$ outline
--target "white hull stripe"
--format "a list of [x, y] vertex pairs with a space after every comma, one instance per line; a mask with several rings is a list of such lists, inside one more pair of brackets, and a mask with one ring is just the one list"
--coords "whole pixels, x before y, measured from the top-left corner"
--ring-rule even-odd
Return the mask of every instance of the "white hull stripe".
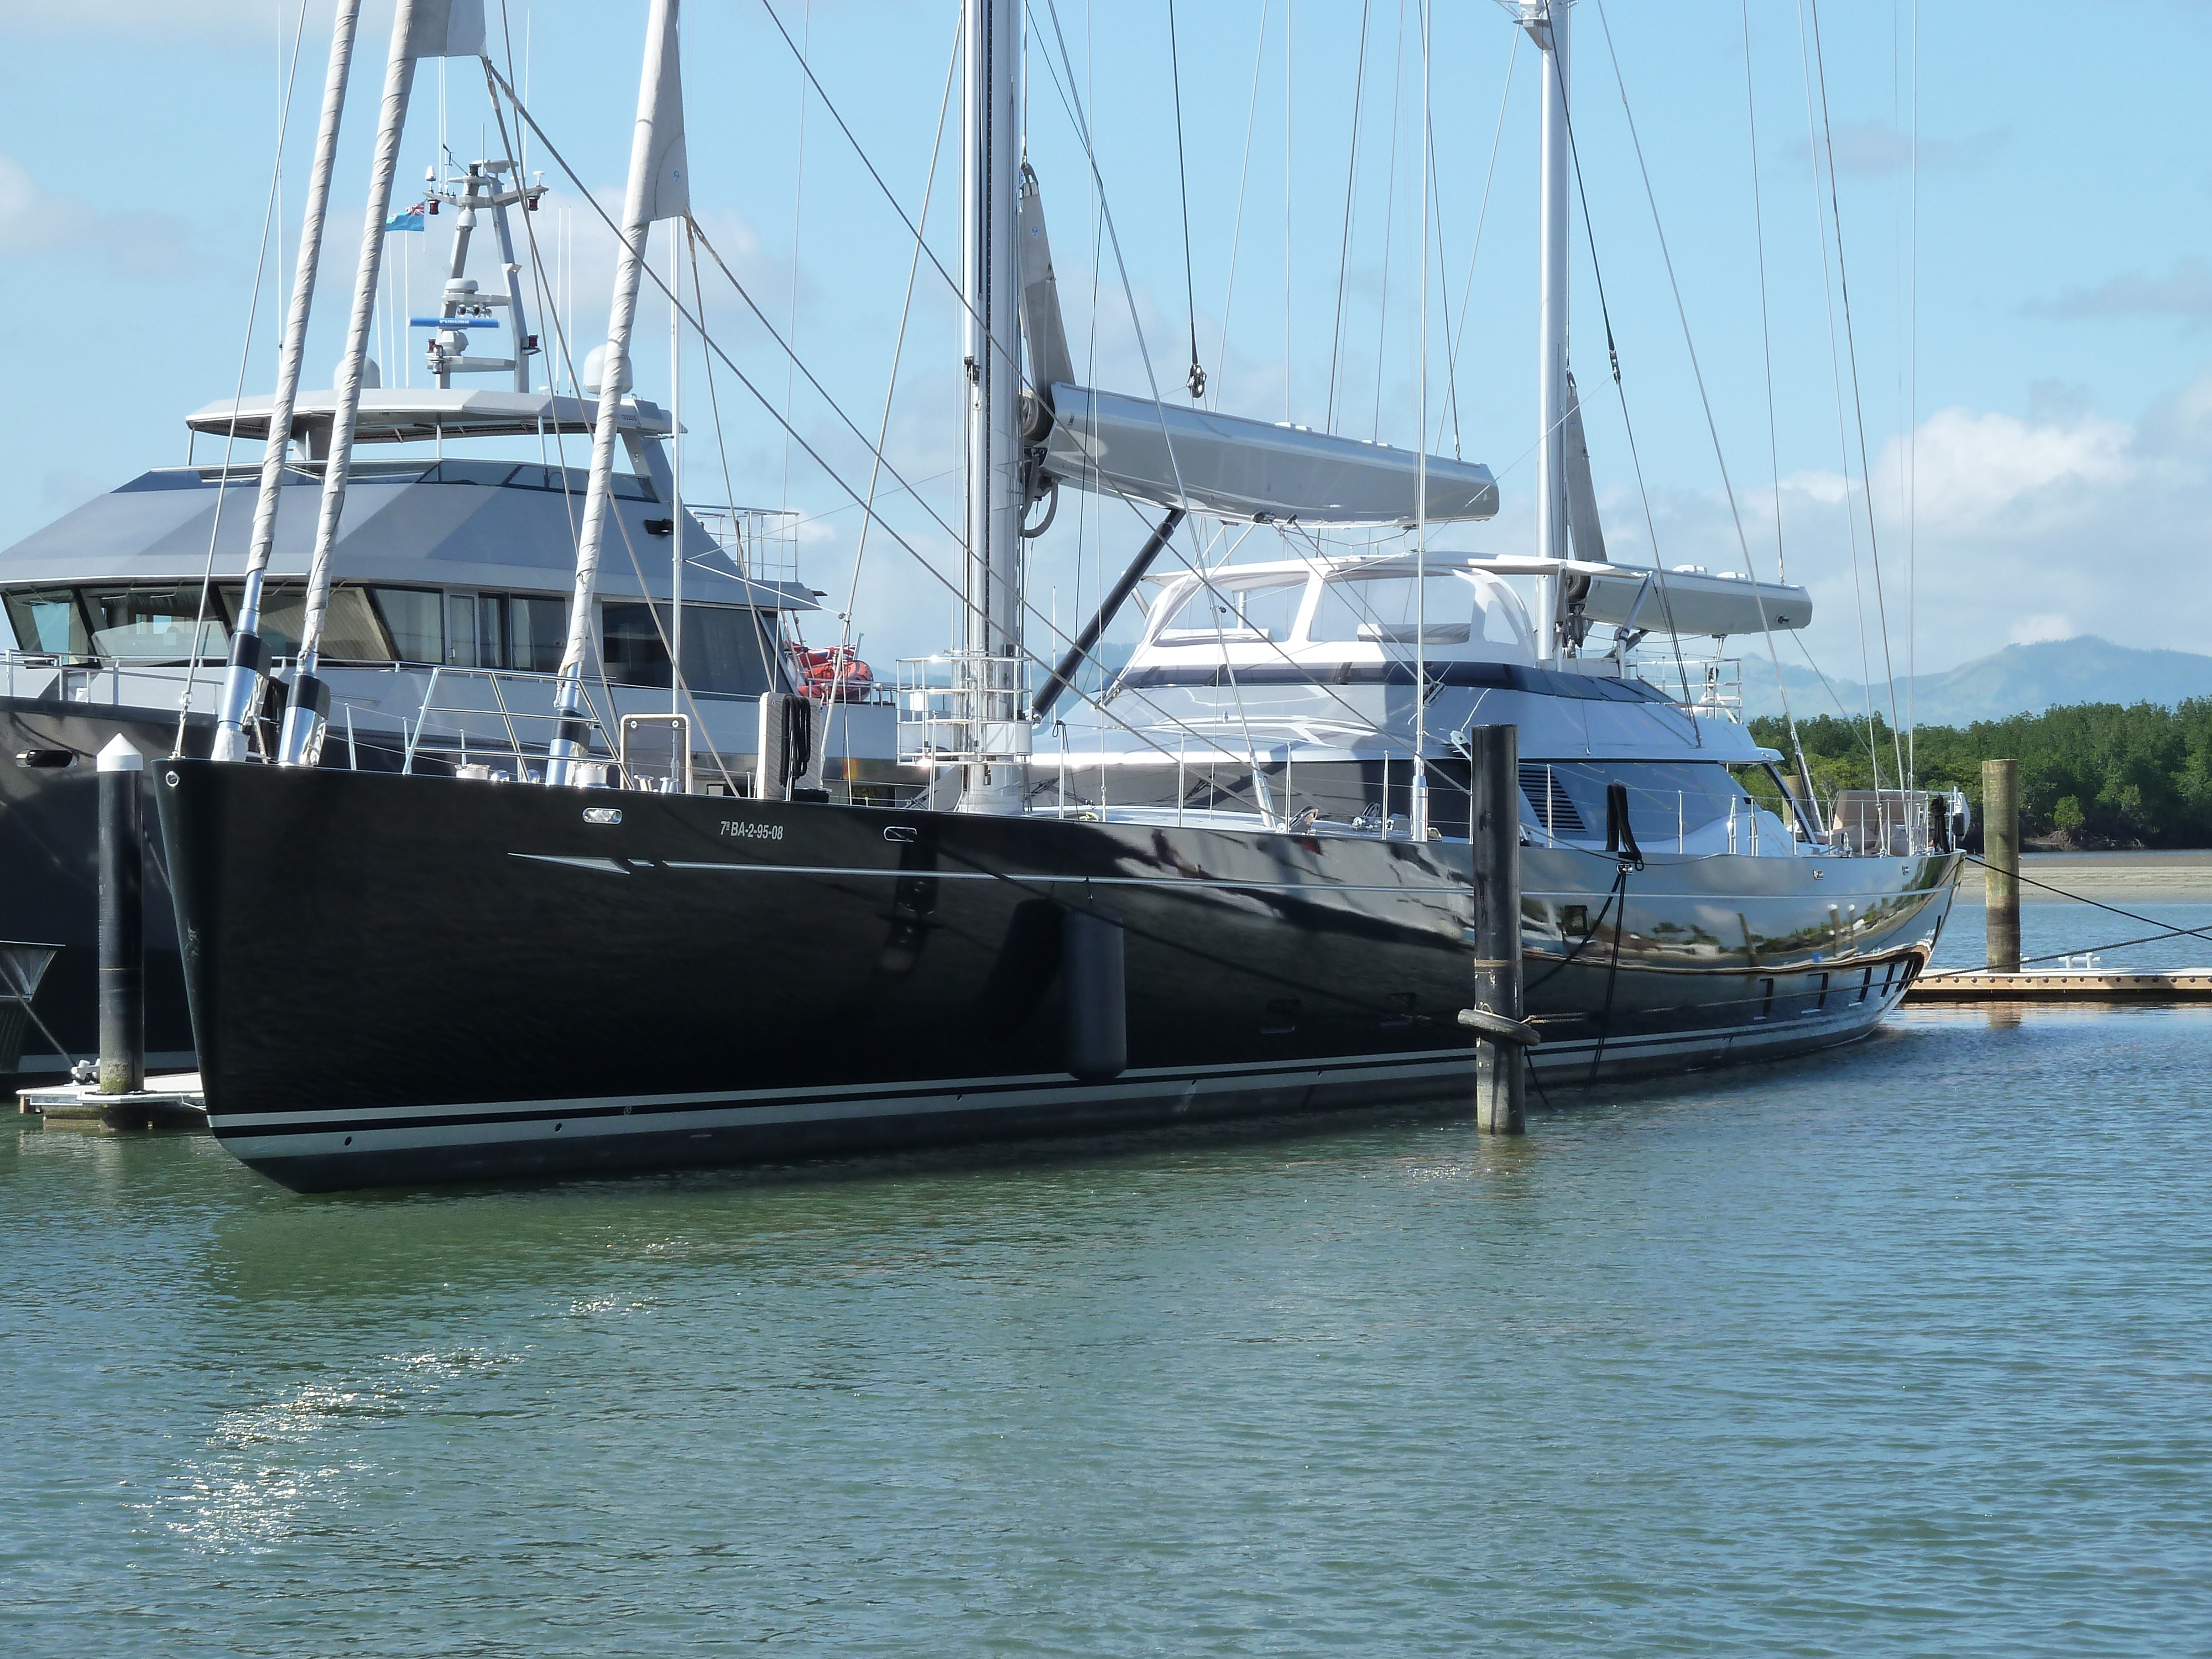
[[[601, 1126], [594, 1133], [666, 1129], [671, 1121], [724, 1127], [920, 1115], [945, 1111], [1009, 1110], [1049, 1102], [1139, 1099], [1149, 1095], [1242, 1093], [1370, 1079], [1399, 1081], [1468, 1073], [1474, 1051], [1455, 1048], [1325, 1061], [1310, 1060], [1156, 1068], [1128, 1072], [1109, 1085], [1085, 1085], [1062, 1074], [776, 1090], [727, 1091], [399, 1107], [329, 1108], [305, 1113], [210, 1114], [210, 1128], [243, 1152], [248, 1144], [298, 1146], [318, 1136], [342, 1133], [398, 1133], [405, 1145], [410, 1130], [435, 1131], [441, 1142], [466, 1142], [477, 1132], [495, 1132], [497, 1139], [541, 1132], [546, 1121], [562, 1120], [579, 1133], [586, 1122]], [[1794, 1048], [1842, 1041], [1871, 1028], [1882, 1007], [1871, 1002], [1798, 1024], [1610, 1038], [1602, 1046], [1607, 1061], [1708, 1057], [1715, 1061], [1771, 1048]], [[1537, 1074], [1573, 1076], [1595, 1056], [1600, 1044], [1594, 1039], [1545, 1045], [1535, 1052]]]

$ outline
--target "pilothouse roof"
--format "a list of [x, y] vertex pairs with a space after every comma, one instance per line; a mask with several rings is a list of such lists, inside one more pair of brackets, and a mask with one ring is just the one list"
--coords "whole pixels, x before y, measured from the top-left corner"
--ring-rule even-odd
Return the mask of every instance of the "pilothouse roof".
[[[589, 434], [594, 429], [599, 402], [557, 394], [457, 387], [370, 389], [362, 392], [356, 441], [361, 443], [428, 441], [442, 439]], [[266, 441], [274, 400], [270, 395], [211, 403], [187, 416], [187, 427], [196, 433]], [[649, 436], [667, 436], [673, 428], [668, 411], [643, 398], [625, 398], [617, 407], [617, 428]], [[306, 435], [319, 427], [326, 431], [334, 416], [338, 394], [329, 390], [300, 392], [295, 402], [293, 434]]]

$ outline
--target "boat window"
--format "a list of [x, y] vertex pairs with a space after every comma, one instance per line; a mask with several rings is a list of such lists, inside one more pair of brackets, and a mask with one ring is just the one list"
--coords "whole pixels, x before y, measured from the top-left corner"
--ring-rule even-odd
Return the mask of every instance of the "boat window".
[[551, 673], [558, 672], [567, 638], [569, 601], [561, 599], [517, 595], [510, 599], [508, 645], [511, 668], [528, 672]]
[[1162, 643], [1198, 644], [1218, 639], [1287, 641], [1292, 634], [1308, 583], [1302, 574], [1273, 582], [1243, 586], [1200, 585], [1193, 591], [1165, 623], [1158, 637]]
[[[504, 487], [545, 490], [572, 495], [580, 501], [587, 492], [589, 477], [587, 470], [530, 464], [517, 465], [499, 465], [504, 477], [495, 481]], [[617, 499], [648, 501], [656, 499], [646, 481], [634, 474], [617, 472], [611, 476], [611, 494]], [[476, 477], [455, 482], [483, 482]]]
[[[364, 588], [342, 584], [330, 592], [319, 653], [325, 660], [358, 662], [391, 661], [392, 653]], [[296, 657], [305, 601], [302, 586], [272, 585], [264, 589], [260, 635], [271, 657]], [[242, 594], [239, 585], [226, 585], [222, 591], [224, 605], [234, 615]]]
[[476, 630], [479, 666], [502, 668], [510, 666], [507, 656], [508, 629], [507, 625], [508, 599], [504, 594], [484, 594], [477, 596]]
[[[1328, 582], [1324, 585], [1308, 631], [1310, 643], [1382, 642], [1407, 644], [1416, 643], [1417, 580], [1409, 574]], [[1420, 641], [1431, 644], [1465, 644], [1478, 639], [1508, 646], [1521, 642], [1508, 609], [1500, 605], [1485, 606], [1466, 580], [1449, 573], [1436, 573], [1426, 578], [1426, 623], [1419, 629]]]
[[[1522, 763], [1524, 792], [1528, 791], [1532, 772], [1547, 773], [1551, 789], [1563, 793], [1592, 836], [1601, 834], [1607, 822], [1606, 787], [1617, 781], [1627, 787], [1631, 823], [1639, 842], [1648, 850], [1656, 850], [1678, 832], [1689, 836], [1728, 816], [1732, 800], [1742, 812], [1745, 793], [1725, 766], [1717, 763]], [[1544, 805], [1544, 796], [1532, 793], [1531, 811]], [[1534, 811], [1534, 821], [1542, 823], [1541, 811]]]
[[194, 585], [160, 589], [137, 587], [84, 590], [82, 599], [90, 626], [93, 654], [117, 661], [176, 662], [225, 656], [228, 637], [222, 621], [222, 608], [211, 592], [203, 602], [200, 588]]
[[483, 487], [496, 487], [508, 481], [510, 476], [521, 470], [513, 462], [458, 459], [448, 459], [441, 461], [420, 476], [419, 483], [464, 484]]
[[444, 661], [444, 638], [441, 621], [442, 597], [438, 592], [414, 589], [380, 587], [368, 590], [392, 643], [395, 656], [404, 662], [434, 664]]
[[[760, 612], [747, 607], [687, 605], [684, 611], [682, 647], [685, 683], [695, 692], [754, 696], [776, 684], [777, 646]], [[670, 607], [635, 602], [608, 602], [602, 608], [605, 670], [610, 680], [626, 684], [665, 687], [670, 684], [669, 659], [662, 635], [670, 628]]]
[[6, 596], [7, 609], [19, 649], [26, 652], [82, 656], [90, 653], [90, 640], [72, 589], [63, 588], [52, 590], [9, 590]]

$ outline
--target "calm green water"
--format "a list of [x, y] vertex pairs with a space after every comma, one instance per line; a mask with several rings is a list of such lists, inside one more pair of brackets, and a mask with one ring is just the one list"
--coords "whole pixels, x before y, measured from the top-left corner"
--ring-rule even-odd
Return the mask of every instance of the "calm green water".
[[205, 1138], [122, 1138], [0, 1124], [0, 1244], [12, 1281], [0, 1346], [9, 1431], [0, 1455], [0, 1650], [11, 1654], [925, 1654], [1321, 1653], [2156, 1654], [2212, 1649], [2212, 1247], [2206, 1236], [2212, 1011], [2027, 1017], [1917, 1013], [1841, 1056], [1551, 1107], [1519, 1144], [1482, 1143], [1465, 1121], [1386, 1115], [1291, 1133], [819, 1171], [302, 1200], [251, 1176]]

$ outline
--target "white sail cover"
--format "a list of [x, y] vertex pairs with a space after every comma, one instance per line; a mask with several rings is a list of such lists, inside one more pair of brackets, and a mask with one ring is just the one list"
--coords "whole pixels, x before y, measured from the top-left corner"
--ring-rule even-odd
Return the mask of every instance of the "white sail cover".
[[653, 104], [649, 114], [641, 115], [641, 124], [650, 124], [648, 170], [644, 217], [646, 223], [689, 216], [688, 161], [678, 48], [680, 0], [671, 0], [663, 21], [658, 13], [651, 21], [659, 27], [658, 42], [648, 41], [648, 51], [658, 46], [658, 72], [653, 79]]
[[1589, 575], [1590, 586], [1583, 603], [1583, 614], [1592, 622], [1680, 636], [1745, 635], [1803, 629], [1812, 620], [1813, 606], [1808, 590], [1791, 585], [1759, 582], [1736, 575], [1615, 565], [1595, 566], [1577, 561], [1567, 567], [1575, 575]]
[[485, 27], [483, 0], [415, 0], [409, 21], [404, 56], [411, 58], [485, 56]]
[[[1340, 525], [1405, 524], [1416, 520], [1419, 457], [1411, 450], [1060, 383], [1051, 388], [1055, 416], [1048, 441], [1047, 472], [1079, 487], [1228, 520]], [[1498, 511], [1498, 488], [1488, 467], [1431, 455], [1426, 460], [1426, 520], [1434, 523], [1489, 519]]]

